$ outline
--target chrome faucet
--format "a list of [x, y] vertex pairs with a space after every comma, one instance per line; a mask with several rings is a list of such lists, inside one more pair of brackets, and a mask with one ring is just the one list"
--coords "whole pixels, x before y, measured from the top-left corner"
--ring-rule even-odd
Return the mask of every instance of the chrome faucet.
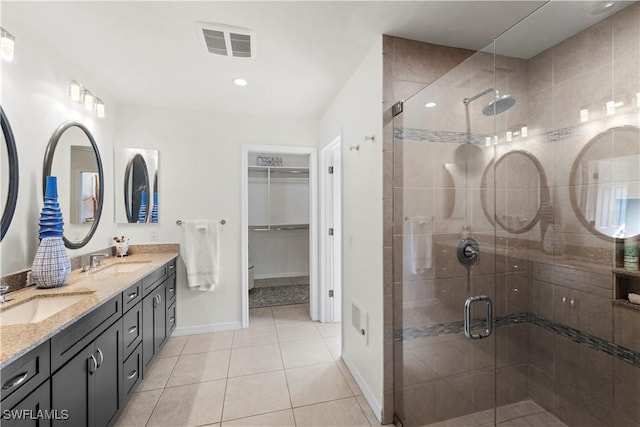
[[103, 263], [102, 259], [100, 258], [106, 258], [110, 255], [106, 254], [93, 254], [89, 255], [89, 264], [90, 268], [96, 268], [102, 265]]
[[5, 296], [9, 291], [9, 286], [7, 285], [3, 285], [1, 286], [0, 287], [0, 304], [3, 304], [8, 301], [7, 300], [6, 301]]

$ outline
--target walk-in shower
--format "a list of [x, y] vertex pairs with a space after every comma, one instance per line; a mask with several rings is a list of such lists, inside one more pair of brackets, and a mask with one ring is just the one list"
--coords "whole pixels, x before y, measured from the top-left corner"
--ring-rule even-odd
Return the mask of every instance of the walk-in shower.
[[[640, 293], [640, 272], [623, 268], [625, 243], [639, 244], [640, 234], [616, 236], [622, 218], [640, 225], [640, 3], [625, 3], [608, 17], [589, 15], [584, 2], [549, 2], [484, 49], [458, 61], [456, 66], [403, 103], [403, 111], [394, 118], [389, 173], [393, 184], [390, 216], [393, 294], [393, 412], [403, 426], [474, 426], [516, 425], [572, 427], [640, 426], [640, 305], [630, 303], [630, 294]], [[403, 63], [448, 63], [458, 50], [444, 51], [427, 58], [402, 58]], [[590, 20], [569, 34], [567, 22], [580, 16]], [[411, 54], [398, 42], [389, 58]], [[540, 32], [564, 35], [541, 44]], [[548, 16], [562, 16], [555, 30]], [[435, 99], [438, 106], [425, 109]], [[396, 86], [405, 78], [398, 74]]]

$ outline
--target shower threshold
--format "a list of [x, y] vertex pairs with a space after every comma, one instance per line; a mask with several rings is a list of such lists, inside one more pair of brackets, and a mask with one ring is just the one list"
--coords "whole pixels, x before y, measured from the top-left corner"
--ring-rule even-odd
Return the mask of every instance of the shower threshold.
[[[540, 406], [531, 400], [527, 399], [513, 404], [498, 407], [496, 415], [498, 427], [515, 427], [520, 426], [543, 427], [568, 427], [564, 423]], [[436, 423], [427, 425], [427, 427], [485, 427], [494, 426], [494, 410], [489, 410], [478, 412]]]

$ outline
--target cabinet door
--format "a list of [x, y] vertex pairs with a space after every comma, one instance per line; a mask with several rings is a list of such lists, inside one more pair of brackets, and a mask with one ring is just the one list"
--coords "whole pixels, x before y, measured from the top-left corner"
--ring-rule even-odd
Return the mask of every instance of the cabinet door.
[[[51, 426], [51, 421], [44, 418], [39, 419], [37, 418], [33, 419], [41, 410], [46, 415], [51, 408], [50, 393], [50, 382], [47, 380], [18, 403], [8, 409], [6, 406], [7, 401], [3, 401], [2, 410], [3, 408], [2, 427], [44, 427]], [[10, 410], [12, 416], [5, 418], [4, 410]], [[65, 412], [60, 412], [56, 415], [61, 418], [65, 417]]]
[[122, 343], [121, 324], [119, 320], [94, 341], [94, 350], [93, 354], [97, 361], [97, 368], [92, 376], [90, 408], [90, 417], [93, 421], [92, 426], [99, 427], [107, 426], [118, 413], [120, 408], [122, 353]]
[[142, 314], [143, 318], [142, 323], [142, 344], [143, 366], [143, 377], [152, 361], [155, 353], [154, 346], [154, 308], [156, 303], [155, 296], [155, 292], [144, 297], [143, 301]]
[[54, 426], [67, 427], [72, 426], [85, 427], [91, 425], [89, 418], [90, 382], [93, 379], [89, 372], [94, 370], [95, 364], [91, 357], [93, 354], [93, 345], [89, 345], [70, 360], [52, 376], [52, 397], [51, 401], [53, 409], [59, 411], [68, 410], [69, 420], [53, 420], [52, 425]]
[[166, 339], [166, 312], [165, 283], [157, 289], [157, 293], [153, 293], [157, 295], [157, 302], [154, 308], [154, 353], [157, 354], [164, 343]]

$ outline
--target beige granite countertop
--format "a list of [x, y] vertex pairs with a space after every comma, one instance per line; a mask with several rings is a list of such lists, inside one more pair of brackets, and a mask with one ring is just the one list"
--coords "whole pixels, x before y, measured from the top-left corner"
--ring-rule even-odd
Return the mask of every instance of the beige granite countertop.
[[[91, 312], [126, 288], [179, 255], [176, 251], [163, 253], [146, 253], [134, 254], [123, 258], [111, 257], [104, 260], [104, 265], [92, 271], [86, 272], [79, 270], [74, 270], [67, 281], [61, 287], [50, 289], [41, 289], [31, 286], [18, 291], [7, 294], [8, 301], [0, 307], [0, 318], [2, 313], [22, 303], [35, 298], [50, 297], [66, 295], [77, 295], [84, 296], [81, 300], [42, 321], [35, 323], [0, 326], [0, 369], [53, 336], [64, 328]], [[104, 271], [112, 265], [119, 263], [143, 263], [141, 267], [132, 272], [114, 272]]]

